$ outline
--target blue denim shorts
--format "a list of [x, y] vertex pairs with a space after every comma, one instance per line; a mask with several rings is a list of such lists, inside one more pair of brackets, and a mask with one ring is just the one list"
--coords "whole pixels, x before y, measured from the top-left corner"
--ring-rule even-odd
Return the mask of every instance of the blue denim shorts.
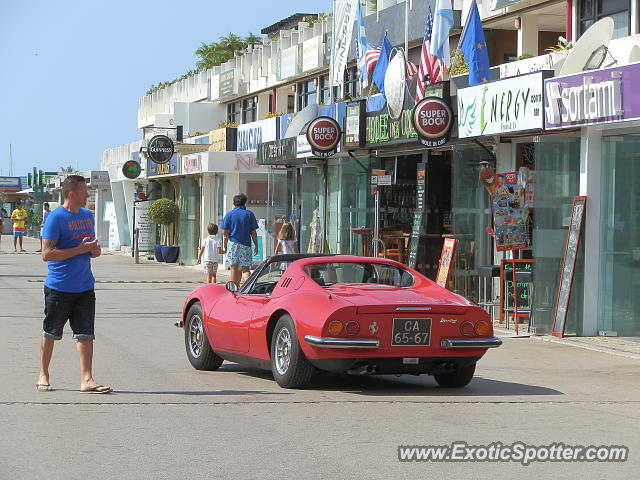
[[243, 267], [250, 267], [252, 263], [252, 250], [250, 246], [246, 246], [242, 244], [230, 241], [229, 240], [227, 247], [227, 260], [230, 265], [239, 265]]
[[45, 308], [44, 310], [45, 316], [43, 323], [43, 336], [48, 339], [55, 340], [60, 340], [63, 335], [63, 329], [68, 319], [73, 333], [73, 338], [80, 340], [91, 340], [95, 339], [94, 329], [95, 311], [95, 294], [94, 290], [77, 293], [60, 292], [44, 286]]

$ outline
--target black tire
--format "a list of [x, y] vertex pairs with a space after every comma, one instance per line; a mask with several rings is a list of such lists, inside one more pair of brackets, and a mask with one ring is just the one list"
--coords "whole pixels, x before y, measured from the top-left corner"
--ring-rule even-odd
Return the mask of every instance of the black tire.
[[434, 378], [441, 387], [450, 388], [458, 388], [466, 386], [472, 379], [475, 372], [476, 365], [474, 362], [473, 364], [465, 367], [461, 367], [455, 370], [454, 372], [445, 374], [434, 374]]
[[271, 363], [273, 376], [276, 382], [283, 388], [301, 388], [305, 386], [310, 382], [315, 370], [313, 366], [306, 358], [300, 347], [297, 337], [293, 321], [289, 315], [283, 315], [278, 321], [274, 330], [270, 348], [271, 356]]
[[212, 351], [204, 326], [204, 319], [201, 304], [197, 301], [189, 309], [186, 317], [184, 329], [185, 337], [185, 347], [188, 359], [194, 368], [198, 370], [215, 370], [219, 368], [224, 360]]

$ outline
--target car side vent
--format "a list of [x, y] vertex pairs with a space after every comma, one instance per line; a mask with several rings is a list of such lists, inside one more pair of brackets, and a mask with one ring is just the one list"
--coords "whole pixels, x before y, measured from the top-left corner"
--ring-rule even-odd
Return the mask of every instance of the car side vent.
[[293, 278], [289, 277], [285, 279], [284, 280], [282, 283], [282, 287], [285, 288], [289, 286]]

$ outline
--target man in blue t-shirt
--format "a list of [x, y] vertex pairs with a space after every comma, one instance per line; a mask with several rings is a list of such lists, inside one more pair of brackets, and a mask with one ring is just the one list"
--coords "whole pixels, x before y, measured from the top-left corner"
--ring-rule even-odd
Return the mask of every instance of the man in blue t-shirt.
[[244, 194], [239, 194], [233, 197], [233, 203], [235, 208], [224, 216], [221, 227], [224, 238], [223, 250], [227, 252], [227, 259], [231, 268], [231, 279], [236, 285], [240, 286], [241, 275], [247, 277], [250, 269], [252, 259], [251, 242], [253, 239], [254, 247], [254, 255], [258, 254], [258, 243], [256, 231], [258, 227], [256, 219], [253, 213], [246, 209], [247, 196]]
[[89, 195], [85, 178], [78, 175], [70, 175], [63, 181], [62, 188], [64, 202], [62, 206], [51, 212], [46, 221], [42, 233], [42, 260], [48, 262], [48, 275], [44, 285], [45, 307], [45, 314], [41, 344], [40, 372], [36, 387], [40, 391], [52, 391], [49, 378], [49, 368], [55, 340], [61, 340], [65, 323], [69, 320], [77, 344], [76, 348], [80, 359], [81, 380], [80, 391], [90, 393], [109, 393], [113, 389], [98, 384], [92, 376], [95, 306], [94, 279], [91, 269], [91, 259], [98, 257], [102, 252], [95, 237], [93, 213], [84, 208]]

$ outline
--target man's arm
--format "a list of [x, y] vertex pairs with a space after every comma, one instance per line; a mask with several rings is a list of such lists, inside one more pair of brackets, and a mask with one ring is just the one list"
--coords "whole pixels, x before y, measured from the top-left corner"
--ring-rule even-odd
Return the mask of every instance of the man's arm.
[[229, 239], [229, 234], [228, 230], [223, 230], [225, 229], [221, 230], [221, 231], [223, 235], [223, 249], [226, 253]]
[[255, 230], [251, 232], [251, 237], [254, 244], [254, 255], [257, 255], [258, 253], [258, 243], [257, 230], [256, 232]]
[[86, 236], [79, 245], [73, 248], [67, 249], [57, 249], [56, 247], [57, 241], [50, 239], [43, 239], [43, 241], [41, 257], [43, 261], [62, 261], [86, 253], [91, 253], [93, 259], [101, 254], [97, 239], [90, 241]]

